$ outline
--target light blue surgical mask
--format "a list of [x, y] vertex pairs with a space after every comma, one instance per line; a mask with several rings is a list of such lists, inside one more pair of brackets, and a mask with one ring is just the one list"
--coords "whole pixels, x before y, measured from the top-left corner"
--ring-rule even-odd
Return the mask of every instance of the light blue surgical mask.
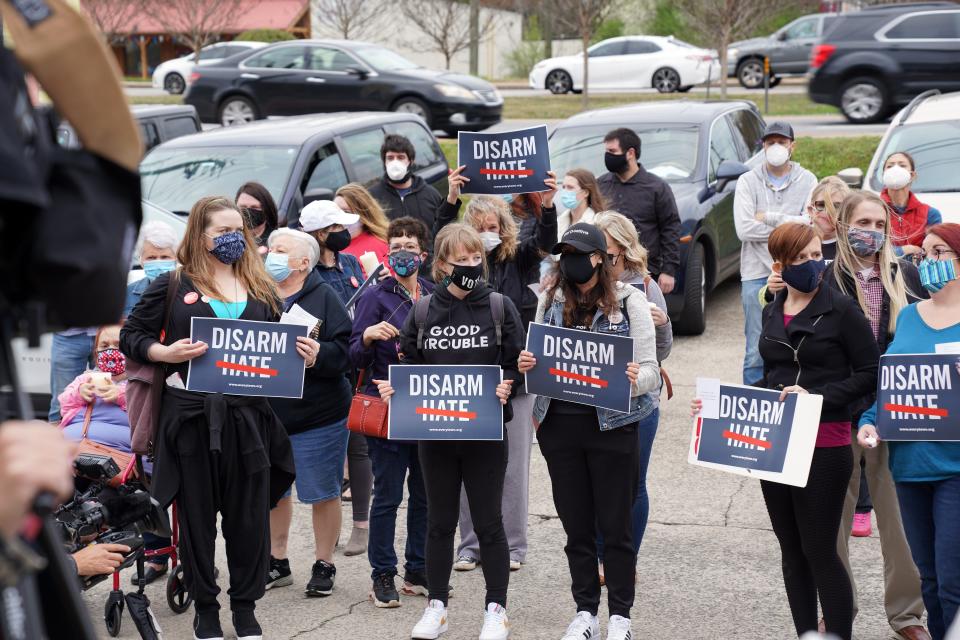
[[270, 252], [267, 256], [265, 262], [265, 267], [267, 271], [276, 282], [281, 282], [287, 279], [293, 271], [289, 266], [289, 256], [285, 254]]
[[566, 190], [561, 190], [559, 196], [560, 203], [567, 209], [571, 210], [576, 208], [579, 203], [576, 191]]
[[508, 204], [510, 204], [513, 202], [514, 198], [513, 194], [505, 194], [501, 195], [502, 199]]
[[920, 276], [921, 285], [926, 289], [932, 293], [940, 292], [949, 282], [957, 279], [957, 274], [955, 264], [956, 259], [936, 260], [931, 260], [926, 258], [920, 262], [918, 269]]
[[176, 262], [173, 260], [153, 260], [145, 262], [142, 266], [144, 273], [147, 279], [151, 281], [162, 274], [173, 270], [176, 266]]

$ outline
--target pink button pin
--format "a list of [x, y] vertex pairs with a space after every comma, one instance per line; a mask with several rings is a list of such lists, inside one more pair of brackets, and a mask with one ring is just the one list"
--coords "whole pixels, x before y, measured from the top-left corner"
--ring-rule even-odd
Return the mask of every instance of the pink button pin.
[[185, 304], [191, 305], [197, 302], [199, 298], [198, 293], [194, 292], [188, 292], [183, 299]]
[[356, 288], [359, 287], [359, 282], [355, 276], [351, 276], [350, 281], [352, 285]]

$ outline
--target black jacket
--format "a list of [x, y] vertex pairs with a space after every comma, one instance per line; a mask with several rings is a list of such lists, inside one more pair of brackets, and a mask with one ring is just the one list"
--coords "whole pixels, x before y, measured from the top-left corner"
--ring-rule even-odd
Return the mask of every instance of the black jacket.
[[597, 179], [599, 186], [608, 207], [621, 213], [631, 219], [637, 229], [641, 243], [648, 251], [648, 268], [654, 279], [662, 273], [675, 276], [680, 266], [680, 248], [681, 222], [672, 189], [663, 179], [645, 170], [641, 164], [638, 172], [625, 183], [619, 177], [609, 172]]
[[820, 422], [851, 421], [854, 406], [875, 390], [880, 354], [869, 324], [856, 301], [827, 286], [821, 286], [812, 301], [784, 327], [783, 309], [787, 291], [781, 291], [772, 303], [763, 309], [763, 324], [759, 344], [760, 354], [763, 360], [764, 374], [758, 386], [778, 390], [797, 384], [811, 393], [824, 396]]
[[420, 218], [434, 235], [443, 225], [457, 217], [460, 204], [452, 205], [432, 186], [428, 184], [419, 176], [413, 174], [410, 192], [402, 199], [396, 188], [385, 176], [368, 190], [380, 204], [390, 221], [405, 216]]
[[[489, 300], [492, 289], [485, 285], [471, 292], [462, 300], [455, 297], [444, 287], [437, 287], [431, 297], [425, 323], [423, 349], [417, 347], [418, 332], [414, 312], [409, 314], [401, 332], [400, 343], [403, 364], [449, 365], [501, 365], [504, 380], [514, 380], [513, 389], [514, 394], [522, 379], [518, 369], [518, 357], [524, 343], [524, 335], [519, 314], [509, 297], [504, 296], [504, 316], [500, 349], [497, 349], [495, 327]], [[455, 330], [452, 337], [447, 336], [439, 329], [433, 336], [430, 328], [461, 327], [478, 327], [476, 331], [468, 331], [466, 337], [460, 337]], [[504, 423], [512, 420], [512, 409], [509, 401], [504, 408]]]
[[352, 394], [347, 375], [351, 368], [348, 352], [351, 329], [351, 322], [344, 306], [333, 289], [323, 281], [315, 269], [308, 276], [301, 291], [287, 299], [284, 306], [289, 310], [295, 303], [322, 321], [318, 339], [320, 349], [314, 366], [305, 370], [303, 398], [271, 398], [269, 402], [290, 435], [333, 424], [345, 418], [349, 411]]

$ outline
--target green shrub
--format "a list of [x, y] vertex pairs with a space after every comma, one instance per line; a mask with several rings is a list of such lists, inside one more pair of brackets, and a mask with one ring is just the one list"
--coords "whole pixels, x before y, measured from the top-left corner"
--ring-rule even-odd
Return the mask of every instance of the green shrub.
[[644, 26], [643, 31], [646, 35], [673, 36], [680, 40], [696, 44], [702, 44], [702, 39], [696, 30], [687, 25], [686, 20], [681, 10], [676, 7], [670, 0], [657, 0], [651, 16]]
[[271, 43], [296, 39], [292, 34], [284, 30], [276, 29], [253, 29], [242, 32], [238, 35], [236, 40], [241, 41], [250, 41]]
[[619, 18], [611, 18], [604, 21], [597, 29], [593, 35], [592, 39], [592, 43], [599, 42], [611, 38], [624, 36], [625, 22]]
[[546, 57], [546, 47], [543, 41], [537, 17], [536, 15], [529, 17], [521, 43], [506, 55], [506, 60], [511, 77], [526, 78], [536, 63]]

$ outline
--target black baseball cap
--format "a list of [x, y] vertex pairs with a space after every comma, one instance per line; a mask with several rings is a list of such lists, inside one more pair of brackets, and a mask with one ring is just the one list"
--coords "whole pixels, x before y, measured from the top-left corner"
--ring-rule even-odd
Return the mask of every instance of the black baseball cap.
[[795, 138], [794, 131], [791, 125], [785, 122], [779, 121], [768, 123], [760, 140], [765, 140], [768, 136], [777, 135], [782, 136], [794, 140]]
[[579, 253], [589, 253], [598, 252], [605, 253], [607, 249], [607, 244], [605, 236], [601, 230], [592, 224], [584, 223], [576, 223], [566, 230], [558, 243], [554, 245], [551, 254], [556, 255], [560, 254], [565, 246], [569, 246], [575, 249]]

